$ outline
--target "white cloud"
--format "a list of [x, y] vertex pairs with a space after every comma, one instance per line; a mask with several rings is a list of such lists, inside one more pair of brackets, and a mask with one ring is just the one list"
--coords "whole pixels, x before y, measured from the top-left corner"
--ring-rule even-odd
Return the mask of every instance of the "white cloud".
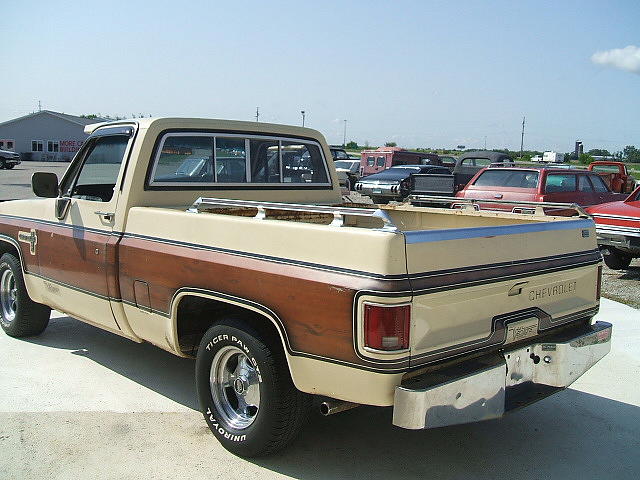
[[613, 49], [605, 51], [599, 51], [592, 55], [591, 60], [595, 63], [600, 65], [609, 66], [634, 73], [640, 74], [640, 47], [631, 45], [620, 49]]

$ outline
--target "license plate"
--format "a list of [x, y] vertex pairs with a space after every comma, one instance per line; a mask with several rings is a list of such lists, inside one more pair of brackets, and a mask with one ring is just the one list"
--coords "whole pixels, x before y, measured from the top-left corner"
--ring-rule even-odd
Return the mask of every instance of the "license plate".
[[374, 189], [373, 188], [372, 193], [377, 194], [381, 194], [382, 192], [382, 190], [380, 189]]
[[533, 317], [508, 324], [507, 329], [505, 344], [513, 343], [537, 335], [538, 331], [538, 318]]

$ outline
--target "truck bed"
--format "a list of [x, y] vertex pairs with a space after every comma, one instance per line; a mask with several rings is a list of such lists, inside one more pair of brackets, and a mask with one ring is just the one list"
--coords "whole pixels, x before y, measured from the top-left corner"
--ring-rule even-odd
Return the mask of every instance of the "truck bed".
[[[209, 288], [226, 294], [253, 299], [278, 314], [292, 354], [317, 355], [351, 366], [385, 372], [402, 371], [479, 349], [498, 348], [504, 343], [508, 322], [536, 318], [539, 333], [567, 322], [590, 318], [597, 309], [597, 265], [601, 258], [595, 244], [594, 224], [591, 219], [405, 206], [313, 206], [213, 199], [201, 199], [188, 210], [136, 206], [130, 210], [126, 232], [121, 243], [121, 289], [133, 297], [134, 279], [147, 275], [151, 293], [151, 309], [170, 316], [171, 300], [182, 285]], [[366, 353], [359, 335], [363, 304], [373, 298], [384, 302], [412, 301], [412, 328], [410, 352], [394, 356]], [[181, 265], [169, 275], [165, 268], [150, 269], [150, 265]]]

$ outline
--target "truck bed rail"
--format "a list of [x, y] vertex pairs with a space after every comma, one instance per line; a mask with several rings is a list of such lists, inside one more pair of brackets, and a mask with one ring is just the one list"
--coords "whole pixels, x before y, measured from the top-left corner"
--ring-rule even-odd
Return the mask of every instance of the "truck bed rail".
[[200, 213], [208, 209], [221, 208], [245, 208], [256, 209], [258, 213], [253, 217], [260, 220], [266, 220], [268, 210], [292, 211], [299, 212], [325, 214], [333, 215], [333, 219], [329, 225], [340, 227], [344, 226], [344, 222], [345, 216], [353, 216], [375, 218], [381, 219], [383, 226], [380, 230], [386, 232], [399, 233], [400, 230], [387, 213], [379, 208], [367, 208], [343, 207], [282, 203], [229, 199], [211, 198], [199, 197], [187, 211], [193, 213]]
[[[533, 210], [531, 209], [517, 207], [533, 207], [534, 213], [538, 215], [546, 215], [544, 208], [561, 209], [568, 209], [576, 211], [579, 217], [586, 218], [590, 218], [590, 215], [579, 205], [575, 203], [565, 203], [543, 202], [505, 200], [493, 199], [481, 199], [461, 198], [421, 195], [409, 195], [408, 200], [412, 203], [436, 203], [457, 205], [476, 210], [480, 209], [479, 204], [498, 204], [513, 205], [512, 213], [526, 213], [525, 210]], [[519, 212], [514, 210], [520, 210]]]

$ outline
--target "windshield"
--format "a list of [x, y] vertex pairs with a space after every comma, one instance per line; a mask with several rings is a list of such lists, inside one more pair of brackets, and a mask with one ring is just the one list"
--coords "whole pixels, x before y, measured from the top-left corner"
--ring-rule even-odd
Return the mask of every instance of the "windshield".
[[598, 172], [615, 173], [619, 173], [619, 167], [615, 165], [595, 165], [592, 167], [592, 171]]
[[358, 166], [359, 166], [359, 162], [347, 161], [335, 161], [334, 164], [336, 168], [339, 168], [347, 170], [352, 170]]

